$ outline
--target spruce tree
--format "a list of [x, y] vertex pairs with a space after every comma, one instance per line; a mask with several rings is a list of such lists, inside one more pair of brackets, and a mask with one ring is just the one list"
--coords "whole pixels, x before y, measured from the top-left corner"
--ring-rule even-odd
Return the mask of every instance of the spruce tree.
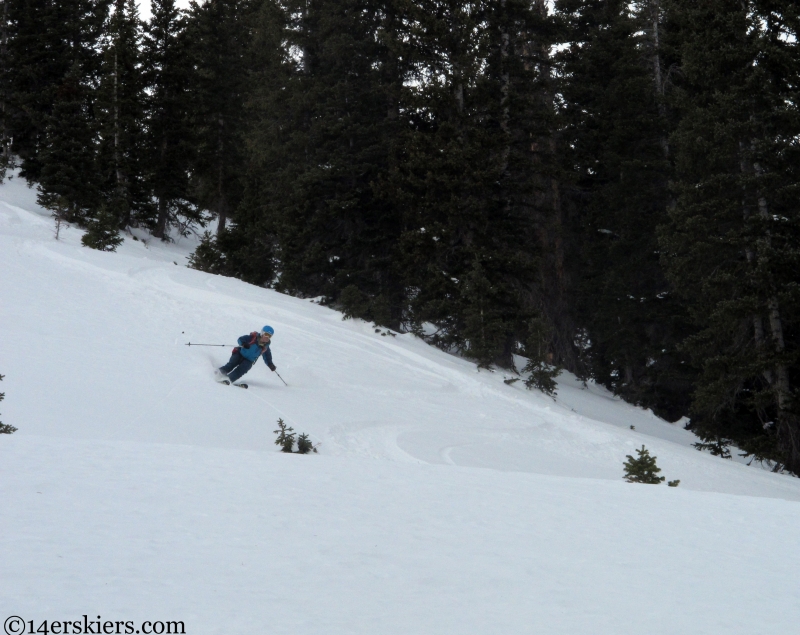
[[85, 222], [87, 230], [81, 240], [84, 246], [103, 251], [114, 251], [123, 242], [123, 238], [119, 235], [119, 220], [129, 208], [119, 208], [126, 203], [123, 198], [115, 198], [110, 202], [102, 201], [94, 217], [88, 218]]
[[398, 166], [391, 185], [404, 203], [401, 261], [407, 287], [411, 289], [409, 320], [413, 326], [430, 323], [438, 329], [428, 340], [446, 349], [461, 348], [484, 366], [494, 362], [504, 349], [507, 330], [497, 301], [502, 292], [492, 274], [483, 242], [494, 230], [490, 219], [501, 206], [498, 183], [502, 174], [501, 154], [505, 141], [502, 135], [488, 129], [490, 116], [495, 123], [498, 115], [490, 111], [500, 98], [480, 100], [476, 94], [479, 70], [489, 56], [492, 40], [486, 30], [478, 28], [486, 8], [479, 2], [464, 3], [443, 1], [418, 3], [416, 18], [418, 34], [414, 54], [418, 59], [411, 86], [403, 94], [409, 120], [399, 148]]
[[551, 396], [555, 396], [557, 387], [555, 379], [561, 371], [553, 365], [553, 358], [549, 345], [552, 340], [552, 331], [542, 318], [533, 318], [528, 325], [528, 334], [529, 340], [525, 343], [524, 352], [528, 361], [523, 369], [523, 373], [528, 373], [528, 378], [524, 381], [527, 388], [535, 388]]
[[193, 203], [189, 188], [189, 173], [191, 168], [194, 143], [189, 121], [190, 101], [189, 87], [192, 70], [189, 59], [185, 15], [178, 9], [174, 0], [153, 0], [151, 7], [152, 17], [145, 27], [142, 51], [147, 98], [145, 104], [147, 128], [146, 137], [146, 181], [157, 206], [148, 223], [157, 238], [167, 239], [171, 227], [187, 223], [202, 222], [202, 214]]
[[800, 475], [800, 419], [798, 415], [796, 380], [798, 365], [798, 269], [800, 222], [795, 194], [798, 180], [795, 140], [800, 124], [794, 103], [798, 82], [798, 10], [792, 2], [720, 0], [699, 4], [682, 0], [672, 0], [671, 7], [680, 18], [683, 37], [681, 82], [675, 99], [682, 118], [673, 138], [677, 163], [676, 186], [677, 202], [662, 233], [663, 257], [673, 284], [689, 304], [698, 332], [684, 344], [701, 370], [692, 404], [691, 426], [706, 442], [729, 439], [758, 458], [771, 458]]
[[[244, 204], [237, 214], [237, 254], [231, 254], [233, 261], [244, 262], [240, 251], [253, 248], [268, 256], [270, 240], [277, 246], [273, 260], [262, 258], [245, 275], [268, 282], [277, 263], [280, 273], [278, 287], [295, 293], [326, 296], [332, 301], [338, 300], [344, 289], [354, 286], [367, 299], [360, 317], [397, 325], [402, 309], [401, 290], [395, 273], [397, 241], [399, 233], [397, 203], [380, 188], [388, 172], [393, 129], [399, 126], [397, 92], [403, 83], [394, 46], [400, 24], [393, 4], [350, 0], [341, 3], [317, 2], [290, 4], [283, 13], [268, 7], [262, 15], [264, 30], [259, 54], [268, 58], [260, 67], [258, 87], [252, 99], [253, 128], [248, 134], [248, 158], [250, 167]], [[298, 53], [295, 58], [285, 54], [286, 47]]]
[[79, 63], [75, 62], [70, 72], [64, 77], [55, 94], [52, 112], [47, 115], [41, 148], [37, 156], [39, 193], [37, 199], [41, 206], [51, 210], [63, 221], [82, 223], [99, 208], [100, 198], [97, 166], [96, 137], [97, 127], [92, 108], [93, 88], [84, 77]]
[[307, 454], [313, 451], [316, 452], [312, 442], [309, 438], [307, 434], [303, 433], [298, 437], [297, 442], [298, 448], [297, 453], [303, 454]]
[[510, 367], [513, 352], [520, 352], [528, 337], [527, 324], [547, 306], [554, 276], [542, 255], [560, 253], [550, 233], [558, 214], [551, 148], [553, 106], [548, 53], [551, 35], [544, 4], [510, 1], [466, 3], [442, 2], [422, 3], [419, 16], [418, 75], [406, 98], [411, 115], [394, 186], [408, 210], [404, 223], [402, 262], [410, 294], [411, 324], [433, 323], [438, 328], [431, 341], [447, 348], [456, 346], [482, 365], [497, 363]]
[[282, 419], [278, 419], [278, 430], [272, 431], [277, 435], [276, 437], [275, 444], [281, 448], [281, 452], [288, 453], [292, 453], [296, 434], [293, 430], [293, 428], [287, 425]]
[[671, 168], [668, 137], [671, 120], [664, 99], [669, 69], [675, 58], [667, 16], [656, 0], [640, 2], [560, 0], [556, 5], [568, 44], [559, 55], [563, 104], [560, 115], [562, 132], [560, 148], [571, 184], [564, 194], [570, 210], [570, 272], [575, 282], [574, 301], [577, 311], [577, 325], [585, 341], [583, 372], [630, 401], [641, 404], [674, 421], [687, 412], [692, 375], [676, 346], [689, 331], [687, 312], [671, 291], [659, 261], [656, 228], [666, 220], [670, 197], [668, 186]]
[[13, 139], [13, 150], [22, 160], [22, 176], [34, 179], [38, 177], [40, 167], [37, 157], [42, 145], [47, 124], [45, 118], [50, 113], [54, 98], [54, 90], [70, 69], [72, 62], [62, 30], [64, 21], [55, 4], [49, 0], [3, 0], [3, 15], [8, 18], [4, 29], [7, 35], [4, 80], [5, 103], [4, 108], [6, 134]]
[[[7, 424], [3, 424], [0, 420], [0, 434], [10, 434], [16, 431], [18, 429], [13, 426]], [[5, 397], [5, 393], [0, 393], [0, 401], [3, 401]], [[2, 381], [4, 377], [3, 375], [0, 375], [0, 381]]]
[[189, 117], [192, 133], [192, 198], [199, 206], [212, 212], [218, 220], [218, 236], [224, 232], [227, 222], [241, 200], [243, 167], [242, 152], [245, 140], [242, 134], [244, 121], [243, 112], [248, 90], [248, 53], [253, 34], [252, 22], [261, 0], [210, 0], [202, 4], [192, 2], [189, 12], [186, 37], [189, 62], [193, 70], [189, 77]]
[[6, 172], [12, 161], [11, 148], [11, 132], [10, 109], [11, 87], [10, 83], [11, 77], [8, 44], [10, 29], [9, 1], [3, 0], [0, 12], [0, 183], [5, 178]]
[[144, 166], [144, 90], [140, 57], [141, 27], [135, 0], [115, 0], [113, 11], [107, 23], [99, 89], [96, 104], [100, 140], [98, 154], [102, 193], [105, 203], [104, 216], [112, 210], [118, 214], [117, 226], [121, 229], [147, 218], [149, 202], [142, 173]]
[[[50, 139], [50, 132], [58, 132], [61, 127], [60, 117], [66, 117], [64, 128], [90, 128], [95, 125], [93, 104], [100, 64], [99, 43], [108, 10], [109, 0], [8, 0], [9, 36], [7, 52], [9, 75], [7, 84], [9, 93], [7, 117], [8, 133], [13, 139], [12, 150], [21, 158], [22, 176], [38, 182], [45, 169], [45, 164], [61, 153], [53, 153], [54, 146], [64, 144], [69, 132], [64, 132], [56, 142]], [[82, 161], [74, 167], [83, 181], [93, 181], [93, 162]], [[78, 126], [76, 108], [81, 109], [84, 122]], [[83, 201], [71, 200], [71, 205], [81, 207]], [[57, 167], [50, 165], [47, 170], [51, 175]]]
[[[649, 450], [643, 445], [641, 449], [637, 449], [637, 458], [627, 455], [627, 460], [624, 464], [625, 480], [630, 483], [659, 484], [665, 480], [665, 477], [657, 475], [662, 470], [656, 466], [656, 457], [649, 454]], [[677, 481], [671, 481], [669, 486], [677, 486]]]

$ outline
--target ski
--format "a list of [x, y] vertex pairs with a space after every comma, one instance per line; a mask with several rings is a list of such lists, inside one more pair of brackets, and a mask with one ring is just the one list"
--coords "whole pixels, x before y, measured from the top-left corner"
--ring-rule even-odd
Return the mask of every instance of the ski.
[[248, 384], [242, 383], [232, 383], [230, 380], [226, 379], [221, 379], [223, 380], [218, 380], [218, 383], [225, 385], [232, 385], [237, 387], [246, 389], [248, 388]]

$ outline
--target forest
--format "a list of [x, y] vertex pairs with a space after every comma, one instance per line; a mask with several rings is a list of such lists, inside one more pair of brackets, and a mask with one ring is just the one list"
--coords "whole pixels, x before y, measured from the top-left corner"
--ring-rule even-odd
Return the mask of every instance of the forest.
[[526, 385], [552, 394], [561, 369], [602, 384], [624, 399], [671, 421], [682, 421], [703, 440], [697, 447], [725, 457], [735, 451], [800, 476], [800, 44], [800, 4], [790, 0], [211, 0], [180, 9], [174, 0], [151, 0], [151, 18], [142, 20], [135, 0], [3, 0], [0, 40], [0, 141], [3, 178], [25, 178], [57, 222], [83, 227], [86, 247], [113, 251], [131, 227], [147, 229], [156, 240], [202, 232], [192, 267], [329, 304], [349, 316], [408, 333], [488, 367], [514, 368], [522, 357]]

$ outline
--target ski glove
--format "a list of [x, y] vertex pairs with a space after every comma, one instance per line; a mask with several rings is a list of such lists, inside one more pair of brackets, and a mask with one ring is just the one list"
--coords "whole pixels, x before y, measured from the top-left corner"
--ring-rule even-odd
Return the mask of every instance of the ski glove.
[[272, 372], [276, 371], [276, 366], [274, 364], [270, 364], [269, 367]]

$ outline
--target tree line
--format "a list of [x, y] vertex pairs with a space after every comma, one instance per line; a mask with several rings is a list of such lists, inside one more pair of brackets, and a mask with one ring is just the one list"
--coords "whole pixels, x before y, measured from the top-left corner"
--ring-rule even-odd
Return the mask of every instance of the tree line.
[[734, 443], [748, 454], [800, 475], [800, 407], [798, 397], [800, 113], [799, 7], [792, 0], [557, 0], [552, 8], [543, 0], [208, 0], [180, 11], [173, 0], [153, 0], [151, 20], [141, 21], [134, 0], [4, 0], [0, 62], [3, 164], [18, 163], [23, 177], [38, 184], [40, 202], [60, 219], [86, 227], [86, 245], [112, 250], [127, 227], [143, 227], [162, 239], [215, 219], [216, 233], [206, 233], [191, 261], [195, 267], [332, 304], [348, 315], [417, 334], [437, 346], [464, 354], [483, 366], [525, 364], [529, 386], [552, 392], [560, 368], [599, 382], [624, 398], [674, 421], [686, 415], [705, 448], [726, 457]]

